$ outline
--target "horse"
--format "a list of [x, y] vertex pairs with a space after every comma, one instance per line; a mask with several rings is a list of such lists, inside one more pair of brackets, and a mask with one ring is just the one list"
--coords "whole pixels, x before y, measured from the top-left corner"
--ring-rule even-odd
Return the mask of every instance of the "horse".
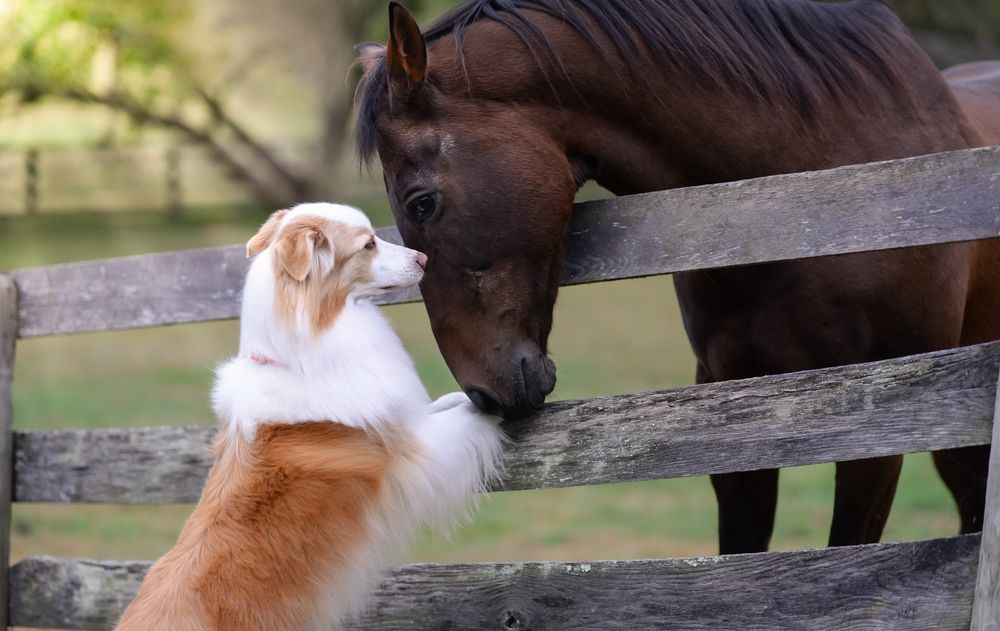
[[[365, 74], [358, 92], [357, 146], [363, 162], [380, 158], [388, 198], [404, 244], [430, 255], [422, 292], [438, 347], [461, 387], [480, 408], [516, 419], [531, 414], [554, 388], [556, 370], [546, 348], [560, 277], [564, 235], [577, 189], [591, 179], [620, 196], [624, 195], [1000, 144], [1000, 62], [982, 62], [941, 75], [884, 0], [825, 3], [790, 0], [470, 0], [444, 15], [423, 32], [402, 5], [390, 3], [388, 44], [360, 44], [356, 49]], [[674, 274], [673, 278], [687, 335], [697, 358], [696, 382], [705, 383], [893, 358], [1000, 339], [1000, 239]], [[879, 541], [895, 494], [902, 455], [837, 463], [830, 546]], [[778, 469], [711, 476], [719, 507], [719, 548], [723, 554], [766, 551], [774, 525]], [[937, 452], [934, 463], [958, 504], [962, 534], [982, 529], [988, 445]]]

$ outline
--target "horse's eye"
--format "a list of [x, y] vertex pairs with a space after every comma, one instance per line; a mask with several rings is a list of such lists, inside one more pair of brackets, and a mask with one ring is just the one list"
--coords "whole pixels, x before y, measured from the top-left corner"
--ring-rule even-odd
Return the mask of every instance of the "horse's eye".
[[371, 250], [375, 249], [376, 245], [376, 242], [374, 237], [367, 242], [365, 246], [364, 246], [366, 250]]
[[436, 196], [433, 194], [424, 194], [410, 201], [406, 207], [406, 212], [415, 223], [420, 224], [427, 220], [434, 212], [436, 208]]

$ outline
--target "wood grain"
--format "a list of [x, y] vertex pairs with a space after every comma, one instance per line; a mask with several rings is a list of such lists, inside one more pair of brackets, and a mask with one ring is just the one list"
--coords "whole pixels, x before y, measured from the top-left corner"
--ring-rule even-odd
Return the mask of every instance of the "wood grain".
[[[637, 394], [551, 403], [538, 415], [506, 427], [514, 441], [503, 489], [546, 488], [687, 476], [809, 464], [989, 443], [1000, 362], [1000, 342], [881, 362]], [[124, 429], [37, 431], [15, 433], [15, 497], [16, 501], [55, 502], [166, 503], [196, 501], [210, 464], [209, 445], [215, 430], [213, 426]]]
[[[893, 161], [616, 198], [578, 205], [569, 225], [563, 283], [570, 284], [638, 277], [682, 271], [945, 242], [1000, 237], [1000, 148], [986, 148]], [[26, 337], [233, 318], [238, 315], [238, 295], [246, 267], [243, 246], [155, 254], [13, 271], [21, 292], [20, 336]], [[419, 299], [415, 291], [385, 298], [385, 304]], [[398, 242], [396, 229], [382, 229], [380, 236]]]
[[12, 392], [13, 374], [18, 323], [17, 290], [13, 280], [8, 276], [0, 275], [0, 629], [6, 629], [8, 625], [9, 567], [11, 510], [13, 482], [13, 413]]
[[[1000, 395], [998, 395], [993, 426], [986, 505], [973, 613], [971, 631], [1000, 631]], [[1000, 377], [998, 377], [998, 393], [1000, 393]]]
[[[29, 321], [21, 323], [19, 336], [30, 337], [229, 319], [239, 316], [241, 290], [248, 263], [244, 244], [125, 257], [17, 270], [11, 272], [17, 283], [22, 297], [20, 315]], [[413, 289], [381, 297], [380, 303], [387, 304], [420, 300], [419, 290]], [[378, 230], [382, 238], [397, 243], [401, 241], [395, 227]]]
[[[374, 596], [370, 612], [355, 629], [386, 631], [423, 629], [520, 631], [677, 629], [687, 631], [727, 629], [752, 630], [774, 629], [825, 630], [965, 631], [969, 624], [979, 537], [973, 535], [946, 539], [817, 550], [667, 560], [433, 565], [412, 565], [395, 568]], [[137, 590], [148, 563], [97, 561], [36, 557], [19, 562], [13, 569], [12, 621], [14, 625], [79, 629], [108, 629]]]

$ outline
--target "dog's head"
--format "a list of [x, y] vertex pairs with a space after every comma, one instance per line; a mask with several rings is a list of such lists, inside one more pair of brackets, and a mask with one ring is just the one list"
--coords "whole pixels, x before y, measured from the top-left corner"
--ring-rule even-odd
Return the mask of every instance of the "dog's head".
[[360, 210], [347, 206], [324, 203], [312, 203], [274, 212], [247, 244], [247, 256], [251, 257], [266, 251], [270, 256], [275, 283], [275, 310], [280, 319], [293, 326], [308, 325], [315, 332], [329, 327], [344, 307], [350, 302], [413, 286], [421, 280], [427, 259], [423, 253], [389, 243], [377, 237], [368, 219]]

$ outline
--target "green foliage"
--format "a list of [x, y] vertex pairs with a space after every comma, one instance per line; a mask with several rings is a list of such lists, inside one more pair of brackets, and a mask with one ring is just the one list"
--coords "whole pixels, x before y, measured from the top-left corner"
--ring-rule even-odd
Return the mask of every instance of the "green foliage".
[[190, 61], [183, 53], [180, 37], [190, 15], [189, 6], [185, 1], [150, 0], [131, 0], [126, 3], [111, 3], [99, 0], [22, 0], [15, 3], [4, 21], [4, 29], [9, 35], [4, 53], [0, 58], [0, 76], [5, 93], [16, 97], [23, 102], [32, 102], [44, 96], [92, 89], [95, 84], [104, 83], [112, 90], [129, 94], [135, 100], [148, 103], [160, 95], [176, 95], [189, 87]]
[[995, 0], [949, 0], [945, 2], [938, 0], [895, 0], [892, 5], [902, 19], [913, 28], [960, 36], [971, 36], [981, 43], [1000, 43], [1000, 3]]

